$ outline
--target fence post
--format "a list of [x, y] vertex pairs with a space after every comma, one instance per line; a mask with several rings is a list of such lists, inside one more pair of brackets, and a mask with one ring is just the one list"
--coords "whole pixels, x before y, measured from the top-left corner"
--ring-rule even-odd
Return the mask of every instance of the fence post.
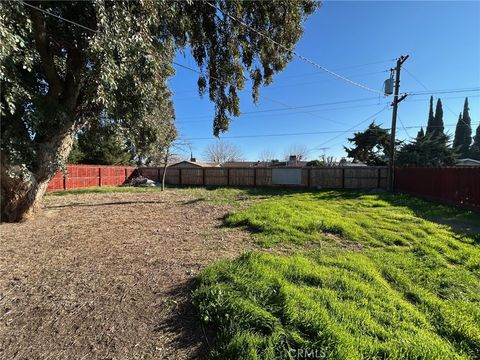
[[310, 188], [311, 186], [311, 168], [307, 168], [307, 188]]
[[161, 179], [161, 170], [159, 166], [157, 169], [157, 181], [160, 181]]
[[380, 188], [381, 184], [381, 170], [379, 167], [377, 170], [377, 188]]
[[342, 168], [342, 189], [346, 188], [345, 187], [345, 168]]
[[66, 185], [67, 180], [66, 178], [66, 174], [63, 170], [62, 172], [63, 176], [63, 190], [66, 190], [67, 188], [67, 183]]
[[182, 185], [182, 170], [183, 169], [179, 168], [179, 185]]
[[101, 167], [99, 167], [98, 170], [98, 186], [101, 187], [102, 185], [102, 177], [101, 179], [102, 174]]
[[256, 168], [252, 169], [254, 170], [254, 187], [258, 186], [257, 185], [257, 170]]
[[202, 185], [205, 186], [206, 184], [205, 173], [206, 169], [204, 168], [202, 168]]
[[230, 168], [227, 168], [227, 186], [230, 186]]
[[127, 168], [124, 168], [124, 170], [125, 182], [128, 178], [128, 174], [127, 176], [128, 171]]

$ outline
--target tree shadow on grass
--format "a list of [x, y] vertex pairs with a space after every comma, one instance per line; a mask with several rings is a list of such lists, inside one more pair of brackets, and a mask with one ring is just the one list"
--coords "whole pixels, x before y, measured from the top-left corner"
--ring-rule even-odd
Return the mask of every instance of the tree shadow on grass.
[[453, 206], [446, 205], [436, 202], [422, 199], [405, 194], [398, 193], [390, 194], [383, 194], [381, 198], [393, 206], [409, 208], [416, 216], [429, 221], [448, 226], [456, 233], [473, 238], [476, 243], [480, 244], [480, 214], [471, 210], [468, 210]]
[[418, 198], [410, 195], [399, 193], [389, 193], [383, 190], [376, 189], [370, 190], [326, 189], [285, 188], [265, 187], [263, 188], [245, 188], [245, 195], [253, 198], [264, 199], [293, 196], [299, 194], [307, 194], [320, 201], [361, 200], [364, 196], [372, 195], [396, 208], [405, 208], [414, 213], [418, 217], [429, 221], [448, 226], [456, 233], [465, 236], [473, 238], [475, 242], [480, 244], [480, 214], [473, 211], [460, 208]]

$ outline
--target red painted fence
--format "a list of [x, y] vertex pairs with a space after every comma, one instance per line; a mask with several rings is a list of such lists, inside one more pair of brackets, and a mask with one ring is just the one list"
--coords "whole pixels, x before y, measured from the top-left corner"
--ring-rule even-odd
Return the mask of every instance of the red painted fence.
[[90, 165], [66, 165], [67, 170], [66, 173], [60, 172], [53, 177], [49, 183], [47, 191], [55, 191], [87, 187], [102, 186], [113, 186], [123, 184], [132, 174], [135, 170], [135, 167], [122, 166]]
[[398, 168], [395, 172], [395, 190], [416, 196], [453, 205], [456, 205], [475, 210], [480, 210], [480, 167], [445, 167], [441, 168]]

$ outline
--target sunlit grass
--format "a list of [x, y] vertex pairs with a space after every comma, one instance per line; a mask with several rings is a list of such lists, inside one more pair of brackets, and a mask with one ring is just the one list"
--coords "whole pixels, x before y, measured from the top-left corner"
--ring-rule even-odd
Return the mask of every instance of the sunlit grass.
[[[259, 359], [289, 358], [295, 349], [316, 349], [330, 359], [436, 359], [477, 358], [480, 353], [480, 253], [478, 237], [474, 230], [480, 223], [480, 215], [438, 205], [401, 195], [384, 195], [332, 192], [306, 192], [275, 196], [269, 200], [254, 203], [250, 208], [232, 213], [225, 221], [232, 226], [246, 226], [254, 231], [254, 238], [263, 245], [271, 247], [279, 243], [294, 243], [298, 245], [312, 241], [323, 245], [315, 250], [302, 249], [291, 256], [269, 255], [257, 252], [245, 255], [234, 261], [221, 261], [206, 269], [201, 275], [194, 299], [203, 320], [217, 329], [218, 338], [212, 358]], [[466, 235], [438, 222], [467, 224]], [[362, 245], [354, 250], [346, 249], [343, 242], [356, 242]]]

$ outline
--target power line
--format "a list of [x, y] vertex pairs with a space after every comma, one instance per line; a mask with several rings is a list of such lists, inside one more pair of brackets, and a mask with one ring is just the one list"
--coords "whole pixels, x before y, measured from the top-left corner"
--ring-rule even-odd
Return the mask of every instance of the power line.
[[433, 90], [425, 91], [407, 92], [408, 95], [413, 96], [421, 95], [442, 94], [456, 93], [469, 92], [476, 92], [480, 91], [480, 87], [472, 87], [470, 88], [461, 88], [453, 89]]
[[[418, 83], [422, 86], [425, 90], [430, 91], [430, 89], [414, 75], [408, 69], [404, 67], [405, 71]], [[445, 106], [455, 117], [456, 115], [456, 113], [447, 105], [449, 104], [445, 104]], [[468, 125], [462, 118], [462, 119], [461, 119], [464, 124], [468, 126]]]
[[[48, 15], [53, 16], [60, 19], [70, 23], [78, 26], [84, 29], [92, 31], [96, 33], [100, 33], [99, 31], [89, 28], [73, 21], [69, 20], [57, 15], [44, 10], [38, 7], [23, 2], [21, 3]], [[262, 95], [262, 97], [266, 99], [291, 108], [291, 106], [287, 104], [277, 100]], [[198, 73], [202, 75], [204, 75], [202, 73], [194, 69], [175, 62], [172, 62], [175, 64], [182, 67]], [[332, 121], [333, 123], [333, 120], [323, 117], [321, 117], [315, 114], [308, 112], [304, 111], [300, 111], [302, 112], [318, 118], [321, 118], [325, 120]], [[223, 81], [220, 79], [215, 79], [221, 81]]]
[[[256, 114], [266, 114], [263, 116], [272, 116], [268, 113], [288, 111], [292, 109], [305, 108], [309, 108], [327, 106], [338, 104], [345, 104], [364, 101], [378, 100], [378, 97], [371, 97], [367, 98], [352, 99], [348, 100], [325, 103], [320, 103], [297, 106], [289, 108], [276, 108], [270, 109], [249, 111], [241, 113], [241, 116], [249, 118]], [[326, 111], [332, 111], [365, 107], [370, 107], [389, 104], [391, 102], [383, 102], [379, 103], [375, 103], [351, 106], [330, 108], [314, 110], [311, 112]], [[184, 117], [176, 121], [178, 124], [195, 123], [200, 123], [204, 121], [200, 120], [192, 120], [195, 119], [211, 119], [212, 115], [202, 115], [198, 116]], [[414, 99], [406, 99], [409, 103], [414, 102], [426, 101], [429, 98], [418, 98]], [[445, 97], [442, 99], [456, 99], [463, 98], [463, 96], [455, 96], [451, 97]], [[471, 95], [470, 98], [480, 97], [480, 95]], [[262, 116], [255, 116], [255, 118], [260, 117], [264, 117]]]
[[402, 127], [409, 138], [411, 138], [411, 137], [408, 131], [400, 117], [400, 115], [399, 117], [397, 113], [397, 116], [399, 120]]
[[[299, 112], [307, 114], [316, 118], [320, 118], [320, 119], [329, 121], [335, 123], [340, 123], [337, 121], [335, 121], [331, 119], [300, 109], [302, 108], [297, 109], [296, 107], [275, 99], [262, 95], [258, 95], [263, 98], [272, 102], [274, 102], [281, 105], [293, 110], [299, 110], [296, 112]], [[177, 63], [178, 62], [171, 62], [174, 64], [178, 66], [191, 71], [199, 74], [203, 76], [204, 74], [200, 71], [185, 65]], [[226, 82], [221, 79], [205, 74], [207, 76], [213, 79], [221, 82], [226, 83]], [[254, 93], [252, 91], [245, 89], [245, 91], [252, 93]]]
[[[255, 118], [255, 119], [259, 118], [284, 116], [291, 115], [291, 113], [269, 114], [269, 112], [275, 112], [283, 110], [290, 110], [288, 109], [271, 109], [271, 111], [267, 110], [261, 110], [257, 113], [258, 112], [253, 111], [248, 114], [242, 113], [242, 119], [248, 119]], [[351, 106], [339, 107], [323, 109], [313, 110], [312, 113], [321, 112], [336, 111], [341, 110], [352, 109], [366, 107], [374, 107], [380, 105], [386, 105], [390, 103], [384, 102], [383, 103], [367, 104]], [[203, 123], [205, 119], [210, 119], [213, 117], [210, 115], [204, 115], [206, 116], [193, 117], [191, 118], [202, 119], [204, 120], [191, 120], [183, 121], [183, 119], [192, 119], [190, 118], [182, 118], [176, 122], [177, 124], [198, 123]], [[261, 112], [265, 112], [264, 114]]]
[[[288, 133], [281, 133], [259, 134], [246, 135], [230, 136], [222, 137], [222, 139], [230, 139], [253, 138], [275, 137], [294, 136], [316, 135], [325, 134], [340, 134], [335, 137], [328, 140], [320, 145], [313, 149], [318, 149], [323, 148], [323, 145], [337, 138], [343, 134], [350, 132], [364, 131], [364, 129], [354, 129], [358, 126], [367, 121], [371, 119], [382, 112], [388, 108], [386, 107], [379, 111], [374, 114], [363, 120], [359, 123], [352, 127], [346, 130], [317, 131], [304, 132]], [[184, 141], [203, 140], [215, 140], [215, 137], [199, 137], [195, 138], [185, 138]], [[413, 129], [417, 128], [422, 125], [418, 125], [414, 126], [403, 126], [404, 131], [407, 132], [407, 129]], [[456, 124], [446, 124], [442, 127], [451, 127], [456, 126]], [[384, 128], [384, 130], [390, 130], [390, 128]], [[476, 126], [476, 123], [471, 124]], [[438, 126], [433, 126], [434, 129]]]
[[[244, 112], [241, 114], [244, 115], [262, 113], [266, 113], [273, 112], [289, 110], [294, 109], [299, 109], [316, 107], [323, 106], [342, 104], [357, 102], [367, 100], [377, 100], [377, 97], [371, 97], [367, 98], [362, 98], [331, 102], [324, 103], [320, 103], [305, 105], [297, 106], [293, 106], [286, 108], [277, 108], [271, 109], [259, 110]], [[207, 116], [196, 116], [194, 117], [183, 118], [186, 119], [207, 118]]]
[[[348, 66], [337, 68], [331, 69], [335, 71], [356, 68], [363, 67], [371, 65], [382, 64], [389, 62], [395, 61], [395, 59], [387, 59], [385, 60], [384, 60], [373, 62], [355, 65]], [[319, 74], [319, 72], [309, 72], [307, 73], [295, 74], [283, 76], [283, 78], [289, 78], [298, 77], [309, 76], [317, 74]], [[385, 71], [380, 71], [383, 72], [388, 72], [388, 70], [383, 70]]]
[[239, 23], [257, 34], [269, 40], [276, 45], [279, 46], [302, 60], [319, 69], [331, 75], [349, 83], [355, 86], [365, 89], [365, 90], [383, 95], [383, 92], [376, 90], [364, 85], [347, 78], [333, 71], [328, 69], [312, 60], [306, 57], [278, 42], [269, 36], [253, 28], [241, 20], [226, 12], [225, 12], [208, 1], [204, 1], [210, 6], [220, 12], [224, 15]]
[[319, 147], [323, 147], [327, 144], [336, 139], [342, 135], [348, 132], [353, 131], [356, 127], [361, 125], [367, 121], [375, 117], [384, 111], [389, 107], [387, 106], [386, 106], [382, 108], [382, 109], [371, 115], [365, 119], [339, 134], [331, 138], [319, 145]]
[[76, 22], [62, 17], [53, 13], [47, 11], [35, 6], [25, 2], [21, 1], [20, 3], [26, 6], [37, 10], [43, 13], [67, 22], [82, 28], [86, 30], [91, 31], [95, 33], [101, 34], [101, 32], [97, 30], [92, 29]]

